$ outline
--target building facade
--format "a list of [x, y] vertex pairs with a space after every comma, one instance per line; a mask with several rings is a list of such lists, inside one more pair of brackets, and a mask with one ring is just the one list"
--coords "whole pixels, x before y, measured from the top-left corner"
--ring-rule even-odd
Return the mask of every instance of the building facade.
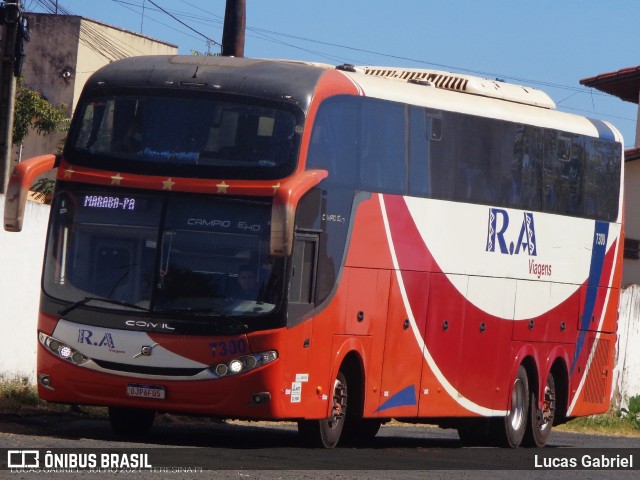
[[[132, 56], [163, 54], [177, 54], [177, 46], [79, 16], [28, 13], [27, 17], [29, 22], [31, 41], [25, 44], [26, 59], [23, 68], [24, 81], [28, 87], [40, 93], [54, 106], [66, 105], [71, 116], [83, 87], [90, 75], [101, 67], [113, 61]], [[31, 132], [22, 146], [15, 146], [16, 160], [46, 153], [54, 153], [60, 149], [64, 133], [43, 136]]]

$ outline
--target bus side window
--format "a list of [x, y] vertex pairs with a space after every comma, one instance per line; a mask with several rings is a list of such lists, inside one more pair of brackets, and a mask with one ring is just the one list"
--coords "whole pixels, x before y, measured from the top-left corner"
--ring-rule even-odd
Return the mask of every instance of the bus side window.
[[511, 124], [505, 123], [504, 151], [502, 163], [502, 173], [500, 189], [501, 195], [501, 206], [506, 207], [540, 211], [542, 207], [541, 193], [542, 175], [542, 129], [518, 124]]
[[563, 134], [558, 134], [558, 140], [557, 159], [554, 163], [554, 171], [556, 178], [556, 188], [558, 213], [566, 215], [580, 215], [582, 208], [582, 178], [584, 170], [583, 161], [583, 155], [584, 149], [580, 138], [576, 136], [572, 138]]
[[409, 158], [408, 193], [413, 196], [428, 197], [429, 193], [429, 162], [430, 140], [437, 141], [441, 135], [441, 119], [426, 113], [424, 109], [410, 106]]
[[296, 237], [292, 259], [292, 269], [289, 296], [289, 301], [292, 303], [313, 304], [314, 300], [315, 280], [315, 274], [317, 262], [317, 253], [318, 239], [317, 235], [312, 235], [304, 234]]
[[307, 159], [307, 169], [325, 169], [329, 171], [327, 182], [344, 186], [354, 186], [356, 179], [358, 162], [357, 141], [359, 107], [357, 98], [346, 96], [339, 96], [326, 99], [319, 108], [313, 127]]
[[588, 218], [593, 218], [611, 221], [616, 219], [618, 208], [617, 192], [619, 188], [620, 170], [620, 164], [618, 160], [620, 156], [620, 144], [596, 139], [586, 138], [585, 143], [585, 164], [583, 186], [583, 215]]
[[543, 176], [542, 197], [543, 203], [542, 207], [544, 212], [551, 213], [557, 213], [557, 179], [554, 167], [557, 162], [557, 150], [556, 131], [545, 129], [544, 133], [543, 148]]
[[360, 145], [359, 165], [360, 189], [369, 191], [402, 194], [406, 194], [407, 172], [407, 113], [404, 105], [397, 103], [364, 98], [360, 100], [361, 107], [359, 145]]

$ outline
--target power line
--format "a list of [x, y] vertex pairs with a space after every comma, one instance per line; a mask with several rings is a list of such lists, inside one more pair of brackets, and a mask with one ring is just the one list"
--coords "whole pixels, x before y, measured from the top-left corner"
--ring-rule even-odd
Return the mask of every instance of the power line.
[[[307, 42], [383, 57], [410, 62], [427, 66], [489, 77], [507, 79], [525, 84], [529, 84], [561, 89], [579, 93], [587, 93], [594, 94], [599, 96], [608, 97], [609, 95], [599, 92], [594, 92], [585, 87], [565, 85], [546, 81], [528, 79], [515, 76], [460, 67], [392, 54], [381, 52], [330, 42], [284, 33], [256, 27], [247, 26], [247, 30], [253, 32], [259, 36], [253, 38], [261, 38], [265, 40], [285, 46], [321, 56], [325, 58], [342, 58], [337, 56], [324, 53], [313, 50], [306, 49], [300, 46], [278, 40], [269, 35], [273, 35], [301, 41]], [[185, 0], [179, 0], [184, 4], [218, 18], [223, 18], [214, 13], [203, 9]]]
[[[610, 95], [584, 87], [565, 85], [551, 82], [531, 79], [466, 68], [398, 55], [309, 38], [256, 27], [247, 26], [247, 30], [254, 34], [249, 36], [323, 57], [330, 60], [347, 61], [351, 63], [363, 63], [335, 55], [302, 47], [293, 43], [284, 41], [274, 37], [282, 37], [298, 41], [306, 42], [382, 57], [428, 66], [434, 68], [455, 71], [488, 77], [506, 79], [528, 85], [537, 85], [545, 87], [566, 90], [577, 93], [586, 93], [599, 96], [608, 97]], [[180, 18], [187, 18], [197, 23], [213, 25], [222, 25], [223, 17], [200, 7], [186, 0], [179, 0], [184, 4], [210, 16], [210, 18], [184, 12], [172, 12], [165, 9], [152, 0], [149, 0], [158, 10], [170, 17], [209, 42], [220, 46], [220, 43], [208, 37], [185, 22]], [[142, 3], [122, 0], [111, 0], [123, 7], [135, 11], [126, 4], [142, 9]], [[154, 21], [190, 37], [196, 38], [158, 21]], [[42, 5], [47, 1], [51, 4], [54, 0], [39, 0]], [[559, 103], [572, 97], [571, 94]], [[211, 20], [212, 17], [219, 20]]]
[[[150, 20], [162, 26], [186, 36], [194, 39], [199, 40], [199, 38], [195, 36], [182, 31], [175, 28], [150, 16], [147, 14], [146, 16], [148, 20]], [[121, 0], [110, 0], [113, 2], [126, 9], [131, 11], [135, 13], [141, 13], [136, 10], [126, 5], [131, 5], [139, 7], [141, 6], [139, 5]], [[146, 10], [155, 11], [159, 12], [159, 10], [147, 7]]]
[[[119, 39], [113, 35], [107, 33], [95, 25], [89, 18], [87, 22], [82, 22], [80, 26], [80, 34], [60, 30], [60, 33], [76, 40], [107, 60], [111, 61], [131, 56], [131, 54], [143, 55], [144, 52], [134, 47], [125, 41]], [[74, 14], [59, 3], [52, 0], [38, 0], [39, 4], [50, 13], [55, 13], [56, 9], [63, 15], [73, 16]]]
[[211, 42], [217, 45], [221, 46], [221, 44], [210, 38], [198, 31], [193, 28], [175, 16], [157, 4], [152, 0], [147, 1], [175, 20], [197, 34], [201, 36], [206, 40]]

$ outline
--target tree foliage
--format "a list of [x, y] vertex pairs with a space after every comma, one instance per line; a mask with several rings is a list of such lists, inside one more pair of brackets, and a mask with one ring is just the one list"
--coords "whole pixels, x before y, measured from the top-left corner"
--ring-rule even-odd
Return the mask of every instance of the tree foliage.
[[58, 130], [66, 123], [66, 114], [67, 106], [63, 105], [56, 107], [51, 104], [39, 93], [27, 87], [24, 83], [23, 78], [19, 78], [17, 82], [15, 105], [13, 133], [12, 144], [21, 144], [24, 140], [31, 129], [35, 129], [40, 134], [46, 135]]
[[55, 181], [51, 179], [47, 178], [42, 178], [38, 180], [31, 186], [30, 191], [34, 193], [34, 198], [40, 201], [45, 204], [51, 204], [52, 199], [55, 185]]

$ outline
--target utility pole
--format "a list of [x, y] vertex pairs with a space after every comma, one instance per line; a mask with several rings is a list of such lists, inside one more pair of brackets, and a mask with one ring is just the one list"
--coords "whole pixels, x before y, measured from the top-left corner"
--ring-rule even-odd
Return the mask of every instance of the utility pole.
[[0, 7], [0, 25], [2, 29], [2, 42], [0, 46], [0, 193], [5, 193], [12, 168], [12, 138], [16, 83], [16, 77], [21, 74], [22, 58], [18, 58], [22, 53], [22, 35], [26, 34], [26, 25], [23, 21], [21, 0], [6, 0]]
[[228, 56], [243, 57], [244, 53], [246, 18], [246, 0], [226, 0], [226, 4], [222, 43], [222, 56]]

